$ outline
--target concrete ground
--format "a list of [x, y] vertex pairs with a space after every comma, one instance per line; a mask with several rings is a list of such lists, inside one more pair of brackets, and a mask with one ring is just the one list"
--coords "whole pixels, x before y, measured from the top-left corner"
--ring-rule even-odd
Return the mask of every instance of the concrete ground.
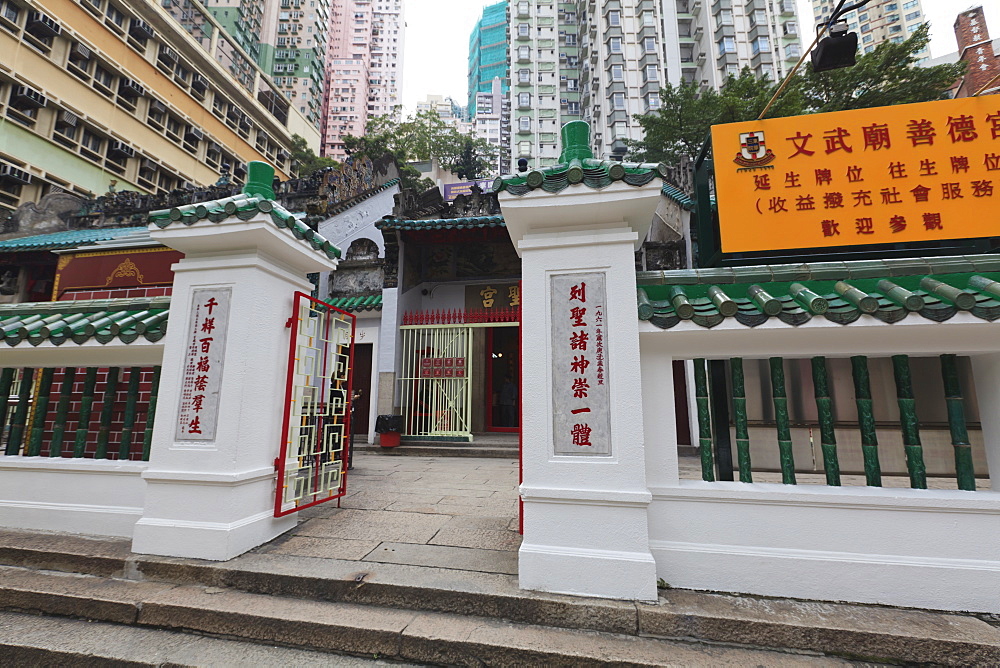
[[[522, 540], [518, 530], [518, 468], [516, 458], [432, 457], [398, 456], [358, 452], [348, 478], [348, 492], [338, 507], [335, 500], [300, 512], [303, 521], [292, 531], [253, 551], [257, 553], [407, 565], [511, 575], [517, 575], [517, 551]], [[681, 457], [680, 466], [682, 479], [700, 479], [700, 461], [693, 457]], [[957, 489], [954, 478], [930, 478], [927, 485], [933, 489]], [[798, 484], [826, 484], [823, 474], [797, 474]], [[887, 476], [882, 480], [885, 487], [909, 487], [909, 479], [901, 476]], [[780, 472], [754, 473], [754, 481], [781, 483]], [[864, 476], [843, 476], [844, 485], [865, 485]], [[977, 481], [984, 489], [990, 481]]]
[[254, 552], [423, 566], [513, 575], [517, 574], [517, 551], [522, 540], [518, 532], [518, 468], [516, 459], [420, 457], [403, 457], [358, 453], [354, 457], [354, 469], [348, 473], [347, 493], [337, 509], [335, 500], [300, 512], [303, 520], [295, 529]]

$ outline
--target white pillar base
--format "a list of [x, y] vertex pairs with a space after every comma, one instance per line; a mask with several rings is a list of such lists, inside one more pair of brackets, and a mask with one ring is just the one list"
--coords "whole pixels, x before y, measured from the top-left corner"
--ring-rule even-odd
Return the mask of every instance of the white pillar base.
[[[553, 593], [630, 600], [655, 601], [657, 597], [656, 578], [656, 565], [646, 542], [648, 493], [637, 493], [628, 496], [643, 497], [642, 501], [601, 498], [607, 495], [595, 491], [592, 499], [534, 500], [524, 498], [525, 540], [519, 550], [519, 584], [520, 588]], [[559, 491], [533, 489], [532, 493], [552, 492], [558, 495]], [[621, 549], [614, 549], [591, 546], [615, 546]]]
[[[222, 561], [230, 559], [273, 539], [296, 525], [296, 514], [277, 519], [265, 500], [274, 498], [274, 469], [263, 469], [239, 474], [200, 474], [189, 472], [147, 471], [144, 475], [147, 483], [146, 510], [134, 527], [132, 551], [139, 553]], [[199, 517], [211, 518], [203, 521]]]

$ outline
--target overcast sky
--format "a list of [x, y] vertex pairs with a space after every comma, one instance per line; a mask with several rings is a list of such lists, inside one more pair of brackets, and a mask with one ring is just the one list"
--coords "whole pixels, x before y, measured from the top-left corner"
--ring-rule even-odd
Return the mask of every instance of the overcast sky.
[[[430, 94], [451, 96], [462, 105], [467, 99], [468, 42], [473, 27], [480, 17], [483, 7], [494, 4], [495, 0], [404, 0], [406, 26], [403, 66], [403, 104], [407, 111], [412, 111], [418, 101]], [[970, 3], [945, 0], [922, 0], [923, 9], [931, 22], [931, 56], [936, 57], [957, 51], [952, 25], [958, 12], [979, 5], [984, 7], [991, 38], [1000, 37], [1000, 0], [984, 0]], [[796, 0], [801, 24], [805, 27], [811, 25], [811, 0]], [[809, 34], [803, 29], [803, 37]]]

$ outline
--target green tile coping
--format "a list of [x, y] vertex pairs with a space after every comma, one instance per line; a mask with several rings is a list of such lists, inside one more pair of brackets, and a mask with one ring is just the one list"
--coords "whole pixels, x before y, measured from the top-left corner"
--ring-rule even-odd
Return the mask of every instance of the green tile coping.
[[340, 258], [342, 254], [340, 249], [274, 201], [264, 197], [242, 193], [234, 196], [200, 203], [153, 211], [148, 214], [148, 222], [162, 229], [176, 222], [189, 226], [207, 218], [215, 224], [234, 216], [244, 221], [249, 220], [260, 214], [269, 215], [273, 223], [280, 229], [288, 229], [296, 239], [304, 240], [315, 250], [322, 251], [330, 258]]
[[33, 346], [48, 342], [58, 346], [68, 341], [81, 344], [93, 338], [103, 345], [116, 339], [128, 345], [141, 337], [150, 342], [158, 342], [166, 334], [170, 297], [86, 300], [55, 302], [38, 302], [0, 305], [0, 338], [11, 347], [26, 342]]
[[0, 252], [15, 252], [65, 249], [94, 244], [98, 242], [110, 240], [136, 233], [146, 228], [140, 227], [123, 227], [121, 228], [107, 228], [72, 230], [40, 235], [20, 237], [0, 241]]
[[[550, 193], [557, 193], [572, 185], [581, 183], [590, 188], [599, 189], [620, 181], [633, 186], [644, 186], [658, 177], [662, 180], [667, 178], [670, 169], [663, 163], [631, 163], [595, 159], [590, 144], [590, 127], [587, 122], [580, 120], [567, 122], [561, 129], [562, 149], [558, 164], [522, 174], [499, 176], [494, 181], [492, 191], [496, 193], [504, 191], [516, 196], [521, 196], [539, 188]], [[673, 193], [665, 193], [668, 197], [673, 197]]]
[[499, 227], [506, 227], [503, 216], [499, 215], [491, 216], [467, 217], [461, 218], [415, 220], [399, 219], [388, 215], [374, 224], [378, 229], [417, 230], [468, 229]]
[[711, 327], [730, 316], [749, 326], [756, 326], [774, 315], [791, 325], [799, 325], [820, 314], [839, 324], [849, 324], [866, 312], [886, 322], [897, 322], [913, 311], [935, 321], [946, 320], [962, 310], [970, 311], [974, 316], [991, 321], [1000, 318], [1000, 255], [983, 255], [851, 262], [832, 262], [637, 273], [637, 296], [639, 317], [663, 328], [671, 327], [683, 319], [690, 319], [702, 326]]
[[382, 294], [367, 296], [338, 298], [327, 300], [328, 304], [344, 311], [350, 312], [365, 311], [382, 310]]

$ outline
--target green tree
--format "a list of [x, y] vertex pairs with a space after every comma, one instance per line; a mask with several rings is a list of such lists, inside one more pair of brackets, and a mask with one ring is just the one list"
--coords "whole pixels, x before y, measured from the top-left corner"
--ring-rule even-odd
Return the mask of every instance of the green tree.
[[[767, 113], [768, 118], [938, 100], [947, 97], [947, 91], [964, 72], [964, 63], [917, 68], [917, 53], [925, 49], [929, 39], [928, 27], [925, 23], [906, 40], [900, 43], [884, 42], [869, 53], [859, 57], [854, 67], [815, 73], [809, 65], [801, 69]], [[757, 119], [779, 85], [766, 79], [757, 79], [747, 67], [737, 77], [730, 76], [720, 92], [709, 90], [702, 92], [695, 84], [668, 85], [661, 89], [661, 108], [655, 112], [635, 117], [645, 131], [643, 140], [630, 143], [632, 157], [637, 160], [674, 162], [681, 154], [694, 158], [700, 150], [712, 125]]]
[[394, 115], [376, 117], [368, 121], [365, 135], [360, 137], [348, 136], [344, 138], [345, 147], [354, 155], [366, 155], [374, 159], [388, 153], [393, 155], [401, 167], [403, 186], [421, 190], [435, 185], [428, 179], [422, 179], [419, 172], [408, 163], [414, 161], [428, 161], [435, 157], [443, 168], [456, 173], [460, 172], [470, 179], [487, 175], [497, 150], [484, 140], [465, 135], [446, 123], [434, 111], [424, 111], [399, 121]]
[[309, 147], [306, 140], [297, 134], [293, 134], [291, 148], [291, 157], [293, 164], [298, 164], [298, 175], [302, 178], [307, 177], [319, 170], [329, 167], [335, 167], [339, 165], [337, 161], [330, 158], [317, 156], [313, 150]]
[[[744, 68], [738, 77], [730, 75], [721, 90], [708, 89], [704, 91], [695, 83], [683, 83], [678, 86], [667, 85], [660, 90], [661, 105], [658, 111], [635, 117], [644, 130], [644, 140], [629, 142], [633, 159], [651, 162], [675, 162], [681, 155], [696, 156], [712, 125], [747, 120], [758, 117], [778, 86], [766, 78], [758, 79], [749, 68]], [[802, 97], [797, 89], [787, 90], [768, 113], [768, 117], [793, 115], [803, 113]]]

